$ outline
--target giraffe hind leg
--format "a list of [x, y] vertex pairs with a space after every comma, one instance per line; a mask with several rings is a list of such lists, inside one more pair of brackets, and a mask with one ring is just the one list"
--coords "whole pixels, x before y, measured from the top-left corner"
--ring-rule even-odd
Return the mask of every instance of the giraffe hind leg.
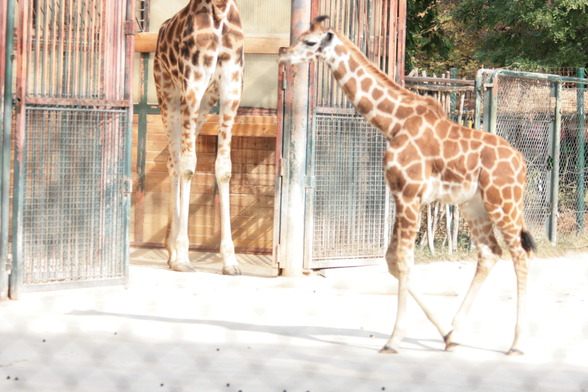
[[446, 346], [446, 350], [450, 350], [458, 346], [459, 334], [465, 320], [466, 320], [475, 299], [479, 291], [490, 272], [502, 254], [502, 251], [494, 234], [492, 221], [485, 209], [481, 199], [478, 197], [461, 206], [462, 214], [470, 226], [471, 234], [478, 251], [478, 258], [477, 267], [473, 278], [467, 293], [461, 305], [452, 322], [452, 329], [444, 338]]

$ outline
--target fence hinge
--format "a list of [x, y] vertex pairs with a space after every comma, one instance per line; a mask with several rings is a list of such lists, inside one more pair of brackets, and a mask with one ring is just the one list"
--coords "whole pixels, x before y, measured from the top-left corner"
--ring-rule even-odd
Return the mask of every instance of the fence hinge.
[[124, 34], [127, 35], [135, 35], [136, 31], [136, 21], [134, 20], [126, 20], [124, 26]]
[[132, 193], [133, 186], [132, 179], [128, 178], [123, 180], [123, 193], [126, 195], [128, 195]]

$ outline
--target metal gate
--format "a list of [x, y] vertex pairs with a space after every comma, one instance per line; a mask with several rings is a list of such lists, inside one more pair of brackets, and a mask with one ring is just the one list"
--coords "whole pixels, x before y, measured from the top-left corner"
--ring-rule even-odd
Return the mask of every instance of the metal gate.
[[556, 244], [558, 236], [575, 235], [582, 232], [588, 222], [585, 206], [587, 172], [586, 167], [586, 131], [588, 127], [586, 120], [585, 79], [565, 77], [553, 75], [497, 70], [479, 70], [477, 78], [476, 127], [502, 136], [523, 153], [528, 166], [527, 185], [525, 196], [525, 218], [530, 230], [539, 238], [547, 236], [550, 242]]
[[[311, 124], [307, 165], [307, 179], [305, 237], [305, 268], [337, 267], [370, 264], [382, 261], [388, 246], [393, 213], [393, 206], [383, 175], [382, 162], [386, 143], [384, 137], [359, 115], [348, 101], [326, 65], [318, 64], [311, 72]], [[317, 15], [330, 15], [330, 25], [350, 38], [376, 66], [391, 75], [403, 75], [403, 48], [396, 45], [403, 42], [405, 2], [393, 0], [366, 1], [362, 0], [325, 0], [315, 3], [313, 13]]]
[[130, 139], [132, 123], [131, 84], [134, 0], [20, 0], [18, 5], [17, 58], [17, 107], [14, 154], [13, 253], [10, 287], [11, 297], [16, 297], [21, 286], [23, 290], [119, 284], [126, 282], [128, 257], [128, 221], [130, 204]]

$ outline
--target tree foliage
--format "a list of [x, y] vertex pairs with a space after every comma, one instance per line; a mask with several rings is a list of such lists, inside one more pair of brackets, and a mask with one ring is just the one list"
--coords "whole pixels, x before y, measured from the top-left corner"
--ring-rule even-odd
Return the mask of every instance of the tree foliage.
[[409, 69], [415, 66], [431, 69], [457, 67], [464, 68], [487, 67], [508, 67], [531, 70], [547, 67], [588, 67], [588, 0], [408, 0], [407, 33], [407, 65]]

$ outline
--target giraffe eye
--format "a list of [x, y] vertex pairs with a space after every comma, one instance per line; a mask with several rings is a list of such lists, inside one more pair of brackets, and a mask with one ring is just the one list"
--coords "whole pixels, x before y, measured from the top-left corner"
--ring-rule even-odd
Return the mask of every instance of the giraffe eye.
[[314, 46], [318, 43], [314, 41], [310, 41], [306, 40], [308, 41], [304, 41], [304, 44], [308, 46]]

